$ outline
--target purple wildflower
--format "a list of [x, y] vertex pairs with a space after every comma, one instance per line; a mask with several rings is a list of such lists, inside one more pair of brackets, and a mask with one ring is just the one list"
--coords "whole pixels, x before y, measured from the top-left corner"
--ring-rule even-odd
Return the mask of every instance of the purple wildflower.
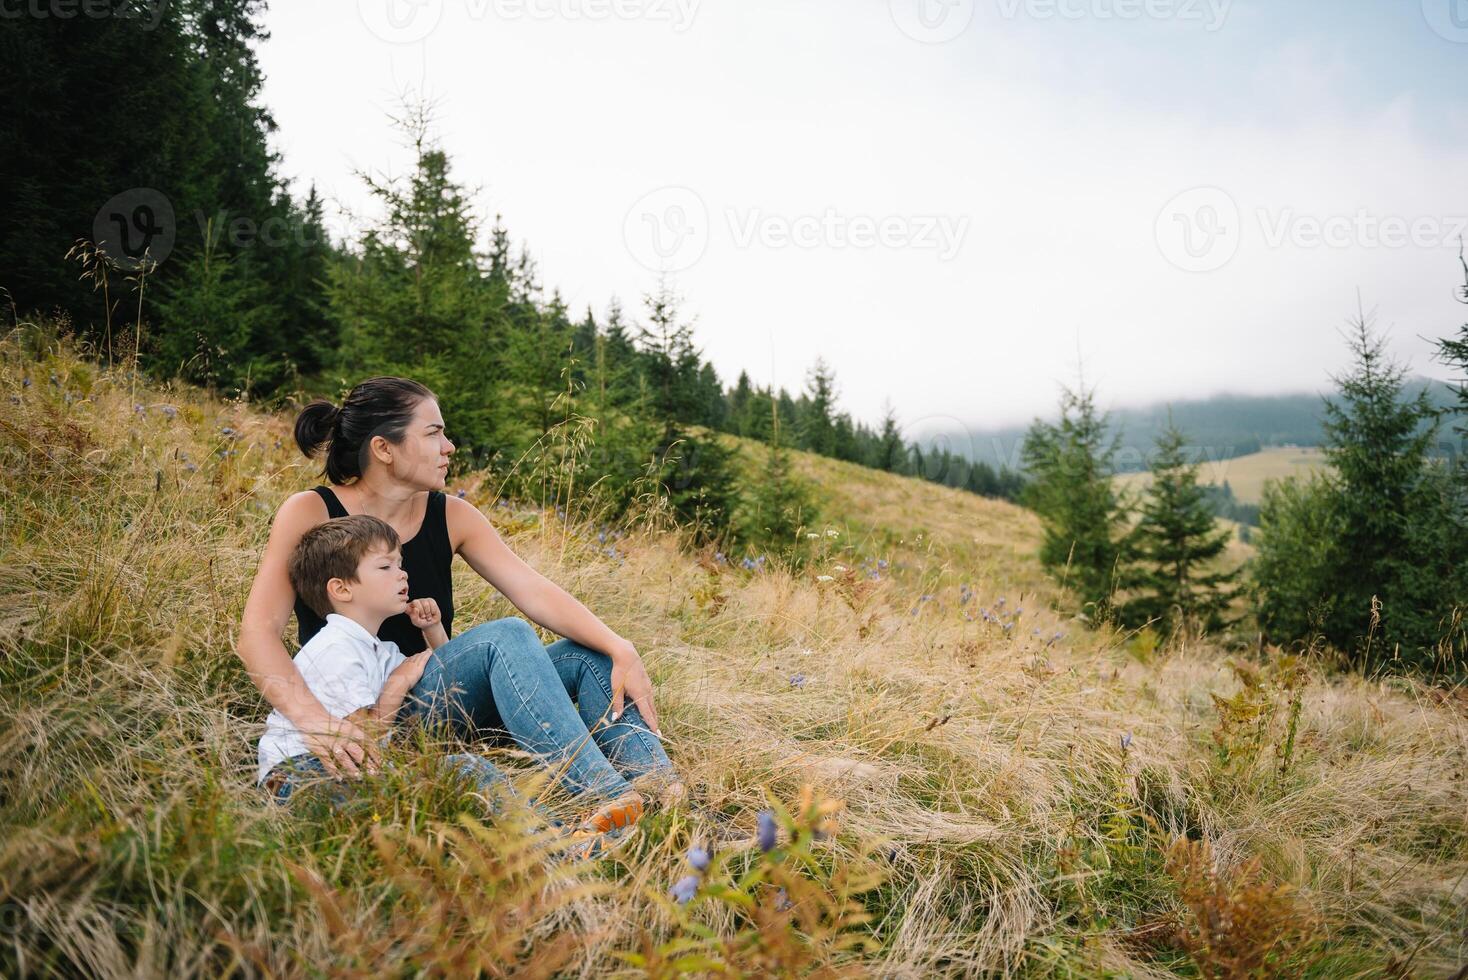
[[757, 842], [761, 851], [767, 853], [776, 846], [777, 836], [777, 825], [773, 812], [767, 809], [760, 812], [757, 818]]
[[695, 846], [688, 851], [688, 860], [690, 865], [700, 872], [706, 871], [710, 865], [711, 861], [711, 854], [706, 848]]
[[696, 895], [699, 884], [699, 878], [695, 875], [687, 875], [677, 881], [670, 889], [669, 894], [679, 905], [686, 905]]
[[790, 685], [797, 688], [803, 688], [807, 679], [803, 673], [798, 672], [790, 676]]
[[456, 496], [460, 499], [466, 499], [466, 490], [461, 489], [456, 492]]
[[1128, 751], [1133, 739], [1132, 733], [1128, 732], [1120, 737], [1120, 745], [1123, 752]]
[[777, 911], [785, 911], [793, 907], [793, 905], [785, 888], [780, 888], [777, 892], [774, 898], [774, 906]]
[[22, 387], [27, 388], [31, 386], [33, 381], [28, 377], [23, 378]]

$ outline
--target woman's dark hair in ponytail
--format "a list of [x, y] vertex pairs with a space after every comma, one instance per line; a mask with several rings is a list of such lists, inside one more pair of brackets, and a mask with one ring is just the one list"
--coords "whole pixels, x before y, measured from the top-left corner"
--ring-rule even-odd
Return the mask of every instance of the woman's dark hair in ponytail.
[[315, 399], [302, 410], [295, 423], [294, 434], [297, 444], [307, 457], [313, 457], [325, 446], [325, 474], [332, 484], [340, 485], [361, 476], [365, 450], [373, 437], [380, 435], [392, 443], [400, 443], [421, 400], [436, 398], [430, 389], [412, 380], [396, 377], [376, 377], [364, 381], [352, 388], [339, 408], [325, 399]]

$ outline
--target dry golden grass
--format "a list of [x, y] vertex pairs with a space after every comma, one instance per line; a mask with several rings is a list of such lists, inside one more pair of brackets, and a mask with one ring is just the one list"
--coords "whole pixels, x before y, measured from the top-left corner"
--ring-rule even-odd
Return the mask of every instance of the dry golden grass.
[[[1257, 504], [1262, 500], [1264, 484], [1268, 481], [1293, 477], [1304, 479], [1312, 473], [1325, 470], [1330, 465], [1319, 447], [1272, 446], [1255, 453], [1227, 459], [1205, 462], [1199, 468], [1199, 483], [1221, 485], [1226, 481], [1240, 503]], [[1139, 492], [1150, 482], [1150, 474], [1143, 472], [1118, 474], [1116, 482]]]
[[[231, 653], [240, 610], [276, 504], [317, 479], [289, 442], [289, 421], [175, 386], [130, 388], [37, 330], [19, 331], [0, 347], [0, 541], [0, 962], [5, 972], [102, 976], [407, 972], [489, 924], [519, 930], [490, 973], [674, 973], [671, 957], [619, 957], [687, 933], [663, 896], [715, 812], [747, 834], [768, 796], [791, 801], [805, 784], [845, 804], [838, 834], [811, 843], [812, 879], [831, 889], [853, 869], [877, 870], [884, 883], [862, 895], [864, 946], [712, 902], [697, 911], [733, 964], [739, 935], [767, 936], [739, 970], [882, 975], [1192, 976], [1218, 962], [1275, 962], [1311, 976], [1447, 975], [1463, 963], [1468, 828], [1463, 701], [1403, 680], [1370, 681], [1309, 666], [1297, 677], [1279, 656], [1253, 666], [1215, 644], [1180, 637], [1158, 649], [1076, 622], [1034, 558], [1039, 527], [1029, 512], [1001, 502], [796, 453], [800, 471], [819, 485], [824, 523], [805, 569], [746, 572], [687, 550], [675, 534], [635, 525], [606, 555], [595, 526], [522, 501], [501, 508], [487, 482], [463, 484], [520, 554], [638, 645], [655, 676], [668, 747], [701, 809], [654, 815], [625, 851], [562, 882], [499, 868], [527, 828], [457, 831], [452, 789], [404, 778], [343, 813], [279, 812], [252, 788], [253, 741], [267, 709]], [[460, 563], [456, 588], [458, 628], [514, 611]], [[434, 921], [382, 950], [367, 941], [392, 909]], [[1196, 916], [1258, 895], [1285, 912], [1249, 906], [1234, 928]], [[1213, 865], [1170, 866], [1177, 838], [1208, 841]]]

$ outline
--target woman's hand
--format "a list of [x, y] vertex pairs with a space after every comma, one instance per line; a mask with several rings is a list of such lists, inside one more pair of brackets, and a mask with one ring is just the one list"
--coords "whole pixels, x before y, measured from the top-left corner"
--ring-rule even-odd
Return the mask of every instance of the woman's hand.
[[389, 681], [401, 686], [403, 691], [409, 691], [419, 682], [432, 654], [432, 650], [425, 650], [419, 653], [409, 656], [389, 674]]
[[378, 746], [362, 728], [351, 720], [329, 716], [323, 722], [308, 730], [300, 730], [303, 740], [308, 750], [319, 759], [329, 775], [340, 779], [344, 775], [355, 778], [365, 769], [369, 773], [375, 773], [380, 759]]
[[630, 642], [609, 654], [613, 663], [611, 681], [613, 690], [612, 709], [612, 718], [617, 719], [622, 713], [624, 706], [624, 694], [638, 709], [642, 718], [652, 732], [660, 734], [656, 712], [653, 703], [653, 685], [639, 654]]

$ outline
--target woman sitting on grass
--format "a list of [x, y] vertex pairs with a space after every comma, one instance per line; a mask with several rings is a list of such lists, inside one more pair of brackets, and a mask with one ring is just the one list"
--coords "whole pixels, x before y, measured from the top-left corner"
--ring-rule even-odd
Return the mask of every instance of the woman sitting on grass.
[[[594, 796], [599, 803], [586, 822], [601, 831], [637, 820], [643, 809], [642, 791], [656, 790], [675, 799], [682, 791], [661, 744], [650, 679], [633, 644], [616, 634], [581, 603], [512, 553], [486, 518], [470, 502], [442, 493], [454, 444], [448, 440], [436, 396], [420, 383], [382, 376], [354, 386], [340, 408], [320, 399], [309, 404], [295, 421], [295, 440], [309, 458], [324, 450], [326, 485], [292, 495], [279, 507], [242, 616], [237, 650], [254, 682], [274, 708], [300, 733], [305, 746], [330, 776], [355, 776], [379, 763], [377, 745], [354, 720], [331, 715], [307, 686], [281, 640], [292, 610], [297, 616], [299, 642], [304, 645], [326, 623], [296, 594], [287, 571], [290, 557], [306, 531], [333, 518], [362, 513], [382, 519], [397, 532], [412, 598], [433, 598], [449, 640], [431, 653], [421, 677], [409, 692], [400, 717], [417, 717], [430, 726], [447, 725], [465, 741], [504, 733], [557, 769], [569, 791]], [[546, 647], [526, 620], [512, 616], [479, 625], [453, 638], [452, 559], [456, 554], [530, 619], [565, 637]], [[427, 648], [424, 635], [404, 613], [386, 618], [377, 634], [411, 657]]]

